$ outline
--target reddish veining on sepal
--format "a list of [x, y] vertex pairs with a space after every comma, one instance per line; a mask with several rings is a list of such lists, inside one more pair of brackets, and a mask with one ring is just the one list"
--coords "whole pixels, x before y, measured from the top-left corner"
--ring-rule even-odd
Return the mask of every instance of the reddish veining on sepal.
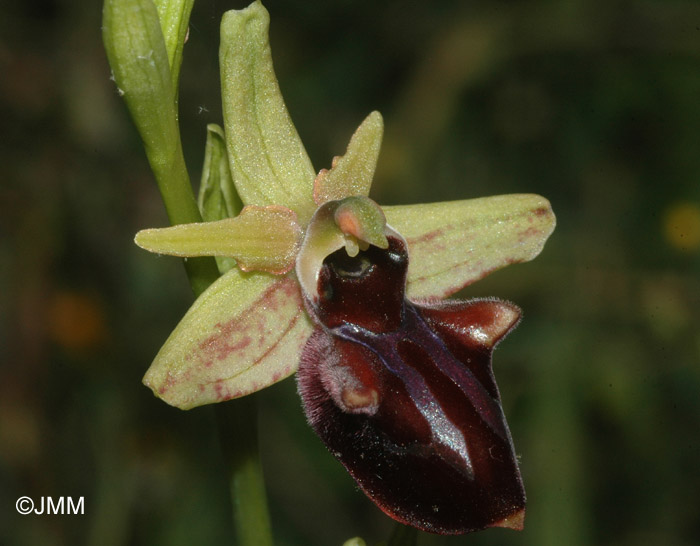
[[[519, 233], [518, 238], [518, 243], [523, 244], [529, 239], [533, 238], [542, 233], [542, 230], [538, 229], [534, 227], [530, 227], [525, 230]], [[532, 223], [533, 219], [529, 217], [529, 222]]]
[[[247, 336], [233, 344], [219, 343], [215, 343], [209, 340], [202, 342], [199, 346], [202, 351], [207, 351], [208, 348], [215, 353], [214, 358], [217, 360], [222, 360], [226, 358], [232, 353], [245, 349], [251, 342], [251, 337]], [[215, 336], [229, 336], [234, 328], [233, 322], [229, 322], [225, 328], [220, 324], [216, 325], [222, 329], [221, 332]], [[210, 367], [213, 363], [214, 359], [208, 359], [203, 362], [205, 366]]]
[[222, 401], [228, 399], [230, 399], [230, 397], [226, 396], [228, 394], [228, 390], [226, 390], [226, 394], [224, 394], [224, 387], [221, 380], [219, 380], [215, 382], [214, 381], [213, 386], [214, 390], [216, 393], [218, 400]]
[[428, 232], [416, 237], [406, 239], [409, 246], [421, 244], [428, 243], [441, 236], [447, 231], [454, 229], [451, 225], [448, 225], [443, 228], [431, 231]]
[[[450, 272], [455, 272], [454, 277], [459, 280], [448, 286], [437, 296], [441, 298], [447, 297], [464, 287], [477, 281], [504, 267], [529, 260], [530, 256], [524, 256], [520, 258], [514, 258], [504, 254], [496, 264], [484, 265], [483, 260], [470, 261], [466, 259], [442, 268], [436, 268], [426, 275], [416, 276], [410, 276], [409, 282], [415, 285], [432, 279]], [[446, 249], [445, 245], [431, 241], [436, 240], [443, 234], [441, 229], [413, 238], [407, 239], [409, 246], [409, 254], [422, 245], [429, 245], [431, 252], [438, 253]], [[544, 236], [547, 232], [532, 226], [518, 232], [515, 246], [524, 246], [530, 241]], [[469, 235], [461, 240], [462, 245], [477, 238]], [[539, 215], [547, 214], [546, 209], [542, 209]], [[529, 217], [527, 223], [533, 223], [533, 217]], [[420, 253], [427, 253], [424, 249]]]
[[[223, 384], [246, 371], [256, 367], [278, 348], [280, 344], [294, 329], [299, 321], [303, 316], [303, 310], [300, 308], [298, 312], [292, 319], [287, 326], [279, 335], [272, 344], [270, 344], [266, 351], [262, 354], [245, 369], [225, 378], [219, 379], [214, 382], [218, 400], [223, 401], [233, 399], [254, 392], [263, 388], [268, 385], [275, 383], [293, 373], [295, 361], [292, 357], [292, 363], [280, 370], [273, 373], [269, 381], [264, 384], [257, 382], [253, 382], [243, 389], [231, 391], [227, 386], [224, 391]], [[299, 341], [300, 346], [304, 344], [307, 336], [303, 336]]]
[[[250, 365], [250, 368], [254, 367], [262, 361], [273, 351], [277, 348], [282, 339], [286, 337], [293, 329], [303, 314], [303, 311], [300, 310], [293, 318], [288, 325], [279, 335], [275, 342], [269, 346], [267, 350]], [[280, 372], [276, 372], [273, 376], [273, 383], [280, 379], [284, 375]], [[285, 368], [285, 376], [287, 375], [291, 367]], [[230, 377], [235, 377], [236, 374]]]
[[246, 309], [229, 320], [216, 324], [214, 333], [195, 345], [182, 359], [183, 366], [174, 366], [163, 373], [155, 388], [160, 396], [169, 403], [184, 408], [238, 397], [263, 388], [288, 376], [295, 371], [298, 355], [310, 332], [310, 327], [304, 313], [298, 284], [292, 276], [276, 280], [268, 287]]
[[[171, 388], [176, 384], [178, 380], [169, 372], [166, 374], [166, 378], [163, 382], [163, 384], [159, 387], [158, 392], [161, 395], [163, 395]], [[186, 374], [185, 378], [188, 375]]]
[[[280, 299], [295, 298], [301, 305], [301, 298], [298, 287], [291, 279], [283, 279], [269, 287], [251, 306], [252, 312], [243, 317], [237, 316], [225, 323], [218, 323], [215, 327], [219, 330], [199, 344], [199, 355], [188, 354], [187, 359], [197, 359], [207, 367], [211, 367], [214, 361], [220, 361], [231, 357], [232, 353], [241, 352], [251, 344], [253, 338], [258, 338], [258, 346], [266, 345], [265, 328], [267, 321], [266, 312], [277, 312], [281, 303]], [[263, 355], [252, 363], [251, 367], [258, 363], [279, 342], [279, 338]], [[289, 328], [278, 338], [283, 337]], [[255, 313], [262, 310], [264, 313]], [[255, 322], [250, 320], [256, 318]]]
[[536, 195], [525, 194], [493, 197], [439, 204], [384, 208], [388, 224], [398, 230], [408, 241], [411, 263], [409, 267], [407, 291], [409, 298], [444, 297], [509, 264], [532, 260], [539, 253], [554, 228], [556, 220], [546, 199]]
[[[461, 229], [449, 223], [442, 228], [427, 232], [419, 236], [406, 238], [409, 249], [409, 256], [419, 252], [421, 256], [437, 255], [449, 250], [445, 240], [446, 235], [459, 229]], [[461, 262], [432, 273], [428, 275], [410, 279], [412, 282], [419, 282], [442, 274], [445, 272], [466, 265]], [[465, 247], [470, 243], [476, 240], [476, 234], [461, 234], [459, 241], [460, 246]], [[468, 265], [474, 267], [473, 263]]]

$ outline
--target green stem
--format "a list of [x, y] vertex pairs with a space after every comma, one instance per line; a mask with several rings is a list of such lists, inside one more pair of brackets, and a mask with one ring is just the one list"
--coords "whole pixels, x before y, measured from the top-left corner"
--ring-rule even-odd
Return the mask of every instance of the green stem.
[[[217, 404], [215, 409], [217, 417], [220, 438], [227, 468], [233, 511], [233, 518], [239, 546], [273, 546], [272, 535], [258, 445], [256, 400], [252, 394], [238, 400]], [[151, 162], [170, 219], [173, 224], [201, 221], [200, 213], [193, 195], [183, 156], [180, 148], [170, 162]], [[187, 259], [185, 266], [194, 293], [198, 296], [220, 275], [212, 258]]]
[[[177, 84], [187, 23], [194, 0], [163, 1], [134, 0], [105, 0], [103, 12], [103, 39], [113, 75], [143, 142], [148, 160], [155, 177], [171, 223], [176, 224], [201, 222], [202, 218], [193, 193], [183, 153], [177, 114]], [[266, 546], [272, 543], [257, 443], [256, 410], [253, 399], [218, 405], [219, 429], [229, 469], [236, 527], [243, 546]], [[194, 258], [185, 261], [185, 268], [194, 293], [197, 297], [220, 276], [214, 258]]]
[[[180, 142], [178, 137], [177, 142], [177, 149], [168, 157], [164, 159], [161, 154], [151, 153], [147, 150], [147, 155], [165, 205], [171, 225], [177, 224], [201, 222], [202, 218], [193, 193]], [[199, 296], [206, 288], [218, 278], [219, 274], [214, 258], [188, 258], [184, 263], [189, 280], [195, 295]]]
[[272, 546], [273, 542], [262, 469], [259, 456], [257, 426], [257, 400], [254, 394], [239, 399], [216, 405], [216, 412], [223, 453], [228, 467], [234, 523], [239, 546]]
[[[258, 449], [257, 426], [257, 409], [253, 396], [236, 401], [216, 405], [219, 432], [229, 476], [234, 522], [241, 546], [273, 546], [263, 478]], [[171, 224], [201, 222], [202, 218], [193, 194], [178, 135], [177, 148], [165, 158], [160, 154], [146, 152], [154, 172]], [[198, 296], [220, 276], [214, 258], [189, 258], [184, 263], [193, 292]]]
[[[233, 518], [240, 546], [273, 546], [263, 477], [258, 448], [257, 425], [257, 409], [254, 397], [248, 396], [239, 400], [215, 405], [219, 432], [229, 476], [230, 490], [233, 506]], [[158, 184], [171, 224], [201, 222], [202, 218], [193, 194], [178, 136], [178, 145], [174, 153], [164, 160], [161, 154], [147, 154]], [[191, 286], [197, 297], [220, 276], [215, 260], [211, 258], [190, 258], [185, 261], [185, 266]]]

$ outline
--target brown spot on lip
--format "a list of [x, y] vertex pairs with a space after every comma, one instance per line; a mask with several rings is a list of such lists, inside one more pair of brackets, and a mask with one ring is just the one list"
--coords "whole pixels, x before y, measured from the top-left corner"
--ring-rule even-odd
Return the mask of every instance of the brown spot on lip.
[[377, 407], [379, 400], [379, 394], [375, 389], [361, 388], [347, 388], [343, 390], [341, 395], [343, 403], [351, 410], [365, 408]]
[[525, 509], [521, 507], [521, 509], [513, 513], [499, 521], [496, 522], [491, 526], [496, 527], [508, 528], [519, 531], [522, 531], [524, 527]]

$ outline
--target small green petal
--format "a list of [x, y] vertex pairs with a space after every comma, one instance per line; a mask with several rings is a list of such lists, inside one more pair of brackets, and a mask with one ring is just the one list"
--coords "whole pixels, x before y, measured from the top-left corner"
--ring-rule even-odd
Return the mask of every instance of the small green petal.
[[156, 6], [165, 43], [171, 74], [171, 81], [175, 97], [178, 95], [178, 88], [180, 68], [182, 63], [182, 57], [183, 49], [188, 30], [189, 19], [194, 2], [194, 0], [153, 0]]
[[135, 241], [138, 246], [152, 252], [183, 257], [216, 256], [223, 256], [235, 258], [239, 268], [245, 271], [257, 270], [277, 274], [286, 273], [293, 267], [301, 240], [302, 231], [293, 211], [279, 206], [260, 207], [256, 206], [246, 206], [237, 217], [211, 222], [184, 224], [164, 228], [143, 230], [137, 233]]
[[167, 340], [142, 380], [160, 399], [182, 410], [239, 397], [254, 392], [283, 379], [295, 372], [302, 348], [314, 328], [303, 309], [298, 283], [292, 274], [278, 278], [264, 273], [243, 273], [234, 268], [213, 284], [197, 299]]
[[433, 204], [383, 207], [388, 223], [406, 238], [409, 249], [409, 260], [407, 295], [411, 298], [443, 298], [507, 265], [531, 260], [539, 254], [556, 224], [550, 203], [539, 195], [518, 194]]
[[274, 72], [268, 39], [269, 14], [259, 1], [242, 10], [234, 10], [224, 13], [221, 25], [220, 63], [226, 140], [231, 169], [238, 192], [244, 203], [261, 205], [278, 204], [294, 210], [303, 224], [309, 220], [316, 208], [312, 195], [315, 172], [286, 108]]
[[314, 199], [319, 206], [330, 200], [338, 200], [352, 196], [367, 196], [370, 190], [380, 150], [383, 133], [383, 120], [381, 114], [375, 111], [366, 118], [353, 135], [344, 156], [334, 158], [333, 165], [330, 170], [323, 169], [318, 175], [314, 183]]

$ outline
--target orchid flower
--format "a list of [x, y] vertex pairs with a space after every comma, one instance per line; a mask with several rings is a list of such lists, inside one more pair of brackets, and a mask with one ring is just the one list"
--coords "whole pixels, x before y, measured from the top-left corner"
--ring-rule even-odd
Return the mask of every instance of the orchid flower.
[[381, 145], [384, 124], [378, 111], [370, 113], [352, 136], [344, 155], [334, 158], [331, 168], [315, 171], [287, 111], [274, 74], [268, 40], [269, 16], [259, 1], [243, 10], [226, 12], [222, 21], [220, 56], [225, 127], [209, 126], [199, 204], [205, 222], [139, 231], [135, 243], [149, 251], [183, 257], [215, 256], [222, 275], [194, 303], [159, 351], [143, 380], [167, 404], [186, 409], [244, 396], [298, 373], [299, 390], [310, 425], [373, 501], [392, 518], [425, 530], [452, 535], [492, 526], [522, 528], [525, 497], [512, 442], [491, 368], [491, 350], [521, 319], [516, 305], [495, 299], [456, 301], [443, 299], [497, 269], [537, 257], [556, 222], [548, 200], [536, 195], [518, 194], [431, 204], [381, 207], [368, 197]]

